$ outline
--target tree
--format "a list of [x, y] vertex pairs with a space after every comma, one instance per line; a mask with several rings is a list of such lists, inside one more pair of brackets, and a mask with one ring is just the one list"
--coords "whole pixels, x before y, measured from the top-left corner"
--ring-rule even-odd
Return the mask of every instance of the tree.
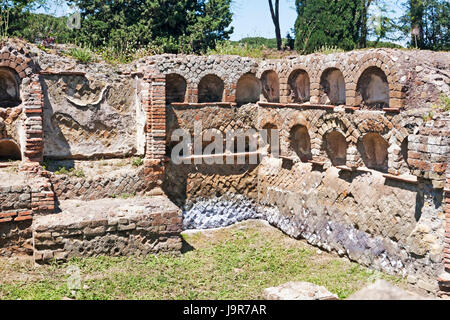
[[361, 16], [363, 11], [361, 5], [362, 1], [346, 0], [296, 0], [296, 7], [298, 14], [295, 26], [296, 36], [296, 41], [295, 45], [296, 49], [305, 53], [310, 53], [324, 46], [331, 46], [349, 50], [354, 49], [360, 41], [361, 31]]
[[209, 48], [214, 48], [217, 41], [227, 39], [234, 29], [229, 27], [232, 21], [231, 0], [114, 0], [106, 2], [102, 0], [69, 0], [80, 9], [82, 17], [81, 29], [76, 31], [76, 35], [80, 42], [96, 47], [107, 46], [123, 49], [128, 47], [137, 48], [151, 44], [161, 47], [164, 51], [176, 53], [181, 52], [188, 53], [193, 52], [200, 53], [204, 52]]
[[450, 3], [446, 0], [407, 0], [405, 13], [400, 20], [401, 29], [405, 35], [410, 35], [411, 39], [409, 43], [409, 46], [422, 49], [439, 50], [450, 50], [450, 34], [449, 30], [450, 22]]
[[0, 36], [9, 36], [14, 34], [14, 32], [23, 28], [26, 23], [26, 19], [31, 9], [36, 8], [45, 4], [45, 0], [10, 0], [8, 1], [0, 1]]
[[272, 19], [273, 22], [275, 27], [275, 31], [277, 42], [277, 50], [281, 50], [282, 48], [282, 39], [281, 35], [280, 26], [279, 4], [279, 0], [275, 0], [275, 4], [273, 4], [272, 0], [268, 0]]

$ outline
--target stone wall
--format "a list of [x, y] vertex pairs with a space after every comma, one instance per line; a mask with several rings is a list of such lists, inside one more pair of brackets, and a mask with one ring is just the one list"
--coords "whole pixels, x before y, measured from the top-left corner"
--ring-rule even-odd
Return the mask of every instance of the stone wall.
[[[448, 133], [442, 129], [450, 127], [446, 119], [426, 121], [420, 113], [411, 111], [406, 114], [389, 112], [348, 110], [337, 108], [307, 108], [261, 103], [245, 105], [241, 107], [210, 105], [172, 105], [167, 108], [168, 156], [175, 144], [170, 140], [172, 131], [182, 127], [194, 138], [194, 122], [202, 122], [204, 130], [211, 128], [224, 132], [235, 128], [260, 129], [270, 124], [280, 131], [280, 158], [265, 156], [258, 165], [211, 165], [196, 163], [194, 157], [190, 160], [192, 164], [176, 165], [171, 163], [166, 166], [164, 190], [175, 203], [184, 209], [184, 228], [208, 228], [224, 226], [249, 218], [265, 219], [293, 237], [306, 239], [309, 243], [345, 256], [360, 263], [389, 273], [402, 275], [423, 290], [434, 292], [438, 290], [437, 278], [444, 266], [445, 200], [443, 196], [441, 167], [430, 167], [426, 176], [414, 166], [415, 137], [418, 133], [427, 132], [431, 137], [423, 141], [422, 156], [430, 161], [444, 161], [436, 158], [435, 141], [439, 152], [449, 144]], [[329, 137], [330, 132], [340, 133], [344, 142], [343, 164], [335, 164], [327, 147], [337, 142]], [[299, 127], [306, 127], [299, 139], [307, 139], [312, 158], [304, 158], [295, 151], [292, 131]], [[378, 137], [366, 143], [363, 137]], [[425, 131], [432, 126], [438, 131]], [[379, 153], [382, 161], [377, 167]], [[442, 154], [447, 162], [447, 151]]]
[[[101, 62], [81, 64], [66, 56], [44, 52], [33, 46], [11, 43], [0, 50], [0, 72], [0, 97], [12, 105], [0, 108], [0, 147], [13, 149], [17, 145], [24, 160], [38, 163], [42, 158], [64, 160], [118, 158], [140, 155], [145, 157], [143, 168], [119, 174], [114, 173], [83, 177], [61, 176], [40, 170], [39, 165], [22, 165], [29, 177], [16, 205], [25, 207], [17, 211], [8, 204], [18, 196], [10, 189], [1, 201], [3, 221], [1, 242], [16, 237], [29, 238], [31, 224], [19, 227], [22, 209], [27, 220], [39, 219], [33, 222], [36, 260], [63, 259], [75, 255], [108, 254], [158, 251], [143, 244], [150, 238], [174, 248], [179, 246], [179, 239], [165, 238], [165, 228], [173, 229], [174, 238], [181, 230], [181, 216], [146, 216], [143, 211], [122, 223], [112, 224], [105, 218], [70, 225], [72, 211], [79, 212], [76, 206], [65, 210], [66, 201], [90, 200], [85, 210], [98, 202], [105, 209], [113, 199], [102, 199], [125, 192], [140, 194], [160, 186], [183, 211], [184, 228], [206, 228], [223, 226], [249, 218], [264, 218], [288, 234], [377, 269], [407, 276], [408, 281], [427, 291], [437, 292], [437, 279], [448, 263], [448, 229], [445, 225], [448, 199], [449, 117], [438, 105], [440, 95], [449, 95], [449, 54], [410, 50], [374, 49], [324, 55], [295, 56], [279, 60], [263, 60], [230, 56], [211, 56], [161, 55], [143, 58], [127, 65], [111, 66]], [[273, 128], [280, 132], [280, 157], [272, 156], [272, 146], [256, 149], [257, 163], [210, 165], [203, 163], [212, 157], [193, 156], [192, 151], [197, 146], [193, 139], [187, 164], [176, 165], [168, 159], [177, 141], [172, 141], [172, 133], [179, 128], [187, 130], [189, 136], [204, 135], [206, 128], [224, 133], [234, 130]], [[224, 147], [229, 158], [236, 158], [234, 147]], [[200, 122], [203, 127], [198, 133], [193, 125]], [[58, 207], [63, 211], [59, 215], [51, 216]], [[157, 221], [151, 227], [147, 221]]]
[[82, 178], [66, 175], [51, 174], [50, 178], [57, 200], [79, 199], [84, 200], [93, 200], [111, 197], [119, 197], [126, 194], [128, 196], [140, 195], [149, 190], [145, 180], [144, 168], [133, 170], [126, 170], [118, 172], [112, 172], [101, 175], [90, 176]]
[[31, 235], [31, 228], [33, 216], [53, 212], [55, 208], [54, 195], [47, 177], [39, 177], [22, 174], [13, 174], [0, 171], [0, 255], [9, 254], [12, 252], [32, 252]]
[[118, 256], [123, 255], [135, 255], [162, 252], [180, 252], [182, 243], [180, 235], [181, 229], [181, 211], [163, 197], [153, 198], [135, 198], [129, 201], [111, 200], [106, 199], [97, 201], [66, 203], [63, 212], [55, 215], [37, 217], [33, 225], [34, 259], [38, 262], [60, 261], [76, 257], [86, 257], [102, 255]]
[[[29, 47], [20, 42], [16, 43], [8, 42], [0, 48], [0, 144], [4, 150], [8, 147], [9, 152], [0, 152], [0, 159], [22, 159], [33, 162], [38, 162], [42, 160], [43, 150], [42, 107], [43, 101], [42, 89], [39, 80], [39, 68], [34, 59], [34, 55], [30, 52]], [[22, 116], [19, 122], [15, 121], [21, 113]], [[11, 146], [5, 146], [6, 142]]]

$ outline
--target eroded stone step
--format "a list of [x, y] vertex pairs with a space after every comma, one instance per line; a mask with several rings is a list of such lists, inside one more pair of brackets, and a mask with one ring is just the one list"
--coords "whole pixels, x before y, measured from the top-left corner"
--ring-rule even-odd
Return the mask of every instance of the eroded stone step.
[[39, 263], [45, 263], [53, 260], [64, 261], [72, 257], [85, 257], [103, 255], [117, 256], [124, 255], [135, 255], [162, 252], [180, 252], [182, 242], [180, 234], [182, 230], [182, 214], [180, 209], [164, 196], [156, 196], [152, 197], [137, 197], [126, 199], [103, 199], [90, 201], [70, 200], [60, 202], [61, 213], [52, 215], [34, 217], [33, 226], [34, 260]]

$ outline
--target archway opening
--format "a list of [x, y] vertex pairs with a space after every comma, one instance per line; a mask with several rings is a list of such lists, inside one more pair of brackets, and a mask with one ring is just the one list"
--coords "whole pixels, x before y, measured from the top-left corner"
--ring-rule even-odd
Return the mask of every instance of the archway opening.
[[186, 80], [181, 76], [177, 74], [170, 74], [166, 76], [166, 103], [169, 104], [176, 102], [185, 102], [186, 91], [187, 85]]
[[339, 69], [335, 68], [330, 68], [325, 70], [322, 74], [320, 82], [321, 94], [320, 101], [322, 104], [341, 105], [345, 104], [346, 102], [345, 81], [342, 73]]
[[344, 135], [338, 131], [334, 130], [325, 135], [324, 141], [324, 148], [330, 160], [334, 166], [346, 165], [347, 155], [347, 150], [348, 144]]
[[291, 129], [290, 136], [290, 144], [293, 151], [295, 152], [302, 162], [307, 162], [312, 159], [311, 148], [310, 137], [308, 131], [306, 127], [301, 125], [296, 125]]
[[215, 75], [207, 75], [201, 79], [198, 88], [198, 103], [217, 102], [221, 102], [223, 97], [224, 83], [222, 79]]
[[261, 82], [252, 74], [246, 74], [241, 77], [237, 83], [236, 90], [236, 101], [238, 105], [242, 105], [250, 103], [254, 103], [258, 102], [260, 97], [261, 91]]
[[19, 88], [19, 78], [17, 74], [14, 70], [6, 67], [0, 67], [0, 107], [4, 108], [11, 107], [15, 107], [21, 103], [20, 99]]
[[388, 152], [389, 144], [380, 134], [376, 133], [368, 133], [362, 138], [362, 142], [363, 148], [361, 148], [362, 157], [363, 161], [367, 168], [369, 168], [385, 172], [387, 172], [388, 168]]
[[17, 160], [21, 160], [21, 152], [19, 147], [16, 143], [11, 140], [0, 140], [0, 161], [7, 161], [12, 160], [16, 161]]
[[289, 90], [290, 90], [289, 96], [290, 102], [297, 103], [302, 103], [310, 101], [310, 79], [306, 71], [302, 70], [296, 70], [292, 72], [288, 79]]
[[389, 107], [389, 85], [385, 74], [380, 68], [376, 67], [369, 67], [363, 72], [358, 80], [357, 87], [357, 91], [360, 96], [362, 100], [362, 104], [367, 107], [373, 109], [380, 109], [384, 108]]
[[262, 88], [262, 92], [264, 97], [268, 102], [272, 102], [276, 103], [280, 102], [280, 87], [279, 78], [276, 72], [271, 70], [269, 71], [265, 71], [262, 75], [261, 80]]

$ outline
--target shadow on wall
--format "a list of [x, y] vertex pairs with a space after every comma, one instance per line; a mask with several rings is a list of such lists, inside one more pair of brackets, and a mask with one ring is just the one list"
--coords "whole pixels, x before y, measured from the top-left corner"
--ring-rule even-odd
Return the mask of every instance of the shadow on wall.
[[310, 137], [308, 131], [306, 127], [301, 125], [296, 125], [291, 129], [290, 136], [290, 143], [291, 149], [295, 152], [302, 162], [307, 162], [312, 159], [311, 146], [310, 141]]
[[323, 141], [323, 148], [326, 152], [334, 167], [335, 166], [346, 165], [347, 154], [347, 150], [348, 144], [343, 134], [336, 130], [334, 130], [326, 134]]
[[220, 102], [223, 100], [224, 84], [223, 80], [215, 75], [211, 74], [202, 78], [198, 86], [198, 102], [201, 103], [216, 102]]
[[364, 71], [358, 80], [357, 87], [358, 98], [359, 98], [358, 104], [361, 104], [369, 109], [381, 109], [389, 107], [389, 87], [386, 75], [380, 68], [376, 67], [370, 67]]
[[261, 77], [262, 92], [263, 96], [267, 101], [268, 102], [279, 103], [280, 101], [280, 85], [278, 76], [276, 72], [272, 70], [269, 70], [264, 72]]
[[365, 167], [383, 172], [388, 172], [388, 150], [389, 144], [380, 134], [376, 133], [367, 133], [358, 143], [358, 149], [362, 157]]
[[[43, 116], [44, 138], [44, 155], [45, 157], [45, 153], [46, 143], [49, 143], [47, 138], [46, 140], [45, 138], [47, 135], [51, 135], [54, 137], [53, 141], [57, 141], [58, 145], [52, 147], [57, 147], [60, 154], [65, 155], [70, 155], [72, 154], [70, 145], [61, 131], [57, 124], [53, 122], [54, 117], [54, 113], [52, 105], [49, 98], [48, 86], [42, 77], [40, 81], [42, 89], [44, 101]], [[73, 159], [68, 161], [71, 162], [71, 166], [66, 168], [74, 167], [74, 163]]]
[[185, 79], [181, 76], [177, 74], [168, 74], [166, 77], [166, 104], [170, 104], [176, 102], [185, 102], [186, 96], [187, 84]]
[[302, 103], [310, 101], [310, 79], [306, 71], [302, 70], [294, 70], [290, 75], [288, 79], [289, 93], [289, 103]]
[[238, 80], [236, 88], [236, 101], [239, 106], [250, 103], [256, 103], [259, 101], [262, 89], [261, 83], [259, 79], [255, 77], [256, 76], [252, 74], [249, 73], [245, 74]]
[[4, 140], [0, 140], [0, 161], [18, 160], [22, 160], [22, 156], [20, 148], [15, 142], [9, 139], [2, 139]]
[[0, 108], [5, 108], [18, 106], [21, 102], [20, 97], [19, 87], [20, 79], [15, 70], [7, 67], [0, 67]]
[[320, 82], [320, 104], [343, 105], [346, 103], [346, 96], [345, 81], [342, 73], [339, 69], [335, 68], [330, 68], [325, 70], [322, 74]]

